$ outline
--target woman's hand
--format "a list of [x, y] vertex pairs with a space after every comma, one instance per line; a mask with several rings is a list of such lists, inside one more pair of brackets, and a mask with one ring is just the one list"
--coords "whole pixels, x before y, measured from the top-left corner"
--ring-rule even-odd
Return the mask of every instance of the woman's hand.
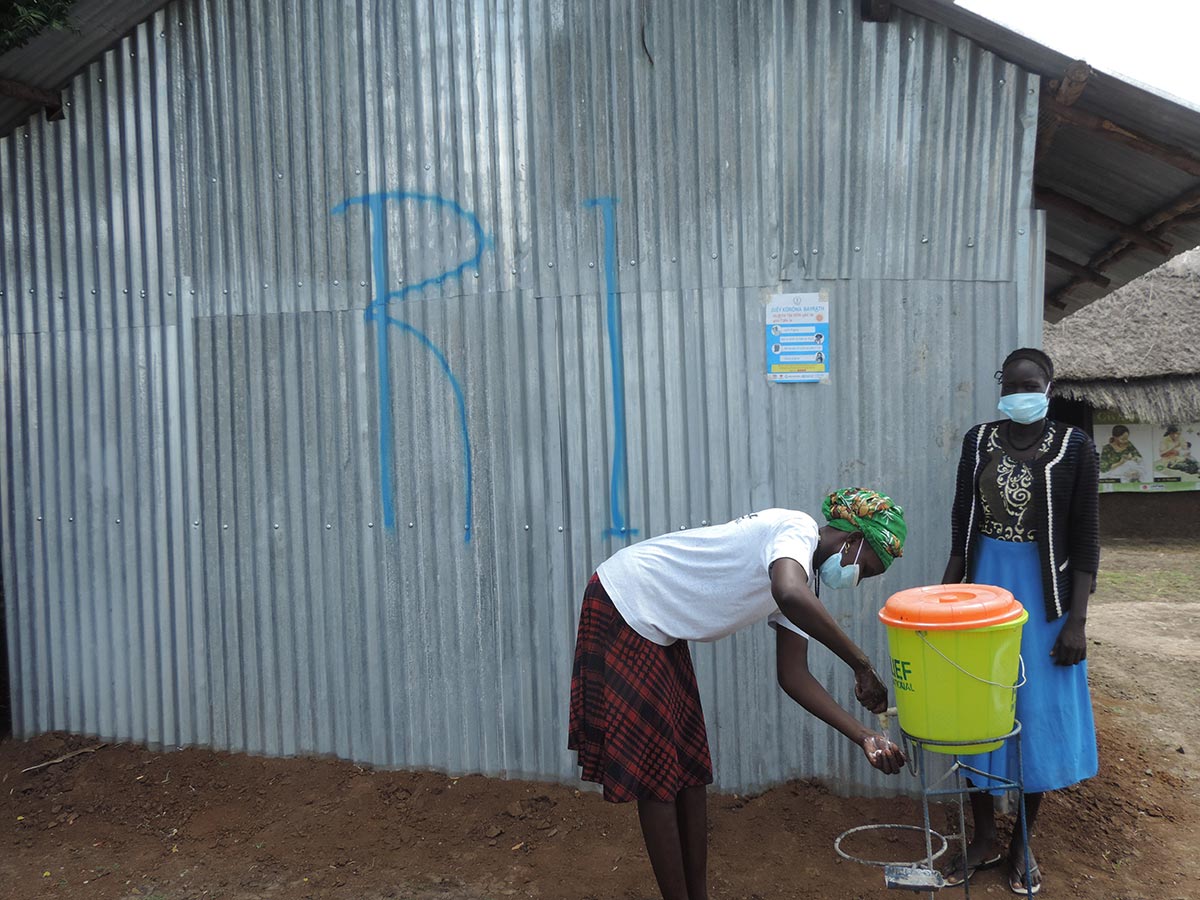
[[870, 733], [862, 739], [860, 745], [869, 763], [875, 768], [889, 775], [900, 772], [906, 761], [903, 753], [897, 745], [888, 739], [885, 735]]
[[855, 695], [860, 704], [873, 713], [879, 714], [887, 709], [888, 692], [886, 687], [879, 679], [873, 667], [868, 666], [855, 673]]
[[1061, 631], [1051, 651], [1051, 655], [1057, 665], [1072, 666], [1077, 664], [1086, 658], [1086, 642], [1085, 623], [1074, 621], [1068, 618]]

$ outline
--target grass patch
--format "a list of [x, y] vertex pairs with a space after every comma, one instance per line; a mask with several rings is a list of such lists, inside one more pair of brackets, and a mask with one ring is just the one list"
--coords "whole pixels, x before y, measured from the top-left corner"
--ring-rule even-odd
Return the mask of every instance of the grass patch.
[[1194, 599], [1197, 592], [1197, 572], [1173, 568], [1157, 568], [1146, 570], [1134, 570], [1122, 568], [1108, 571], [1101, 570], [1098, 577], [1098, 591], [1107, 599], [1118, 599], [1138, 601], [1184, 601]]

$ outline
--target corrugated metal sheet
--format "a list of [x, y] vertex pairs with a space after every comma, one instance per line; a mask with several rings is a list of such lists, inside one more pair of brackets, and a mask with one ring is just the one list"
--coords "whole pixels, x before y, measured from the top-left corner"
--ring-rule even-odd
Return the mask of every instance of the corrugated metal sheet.
[[[1040, 330], [1042, 225], [1030, 209], [1037, 80], [915, 16], [872, 26], [835, 3], [626, 3], [310, 4], [201, 2], [171, 4], [75, 81], [67, 122], [34, 124], [0, 143], [1, 306], [4, 334], [3, 561], [19, 733], [61, 728], [170, 746], [194, 744], [272, 754], [327, 753], [378, 764], [560, 778], [576, 774], [564, 740], [577, 599], [593, 566], [628, 540], [780, 504], [815, 510], [824, 491], [851, 481], [882, 484], [909, 508], [912, 543], [903, 563], [862, 590], [828, 598], [849, 632], [883, 664], [886, 643], [871, 614], [891, 590], [940, 576], [958, 435], [993, 406], [991, 375], [1006, 349]], [[695, 652], [722, 787], [742, 790], [800, 773], [875, 792], [888, 790], [841, 737], [791, 708], [773, 684], [773, 652], [765, 625]], [[776, 291], [827, 290], [832, 306], [833, 385], [768, 386], [763, 375], [763, 303]], [[849, 675], [818, 650], [813, 667], [843, 702], [853, 703]]]

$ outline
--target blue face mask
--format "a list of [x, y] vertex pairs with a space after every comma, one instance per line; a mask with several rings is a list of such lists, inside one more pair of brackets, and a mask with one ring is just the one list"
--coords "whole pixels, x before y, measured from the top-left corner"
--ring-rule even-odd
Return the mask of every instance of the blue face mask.
[[841, 556], [845, 549], [845, 545], [838, 553], [832, 554], [819, 568], [821, 584], [837, 589], [856, 587], [861, 579], [861, 571], [858, 560], [862, 547], [861, 540], [854, 561], [850, 566], [842, 566], [841, 561]]
[[1030, 424], [1045, 418], [1047, 413], [1049, 404], [1048, 393], [1015, 393], [1001, 396], [997, 409], [1007, 417], [1020, 424]]

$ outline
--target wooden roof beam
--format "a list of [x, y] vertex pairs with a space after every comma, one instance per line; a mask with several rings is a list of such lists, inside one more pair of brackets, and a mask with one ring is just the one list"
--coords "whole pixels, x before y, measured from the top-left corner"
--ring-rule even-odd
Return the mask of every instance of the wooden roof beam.
[[[1158, 239], [1181, 220], [1187, 219], [1200, 210], [1200, 186], [1180, 195], [1170, 203], [1149, 215], [1134, 227], [1139, 231]], [[1107, 248], [1091, 259], [1085, 269], [1098, 272], [1128, 255], [1136, 246], [1124, 238], [1120, 237]], [[1067, 307], [1066, 296], [1081, 285], [1090, 281], [1077, 275], [1046, 301], [1061, 310]], [[1054, 264], [1051, 259], [1052, 253], [1047, 252], [1047, 262]]]
[[1200, 157], [1182, 149], [1166, 145], [1134, 132], [1098, 115], [1061, 103], [1055, 98], [1046, 97], [1043, 101], [1045, 106], [1059, 121], [1069, 124], [1128, 147], [1136, 151], [1160, 160], [1191, 175], [1200, 176]]
[[[1052, 96], [1056, 103], [1065, 106], [1072, 106], [1082, 94], [1093, 71], [1087, 63], [1078, 59], [1068, 66], [1062, 78], [1050, 81], [1047, 85], [1048, 96]], [[1039, 123], [1035, 156], [1035, 161], [1041, 159], [1050, 148], [1061, 120], [1050, 110], [1043, 108], [1039, 113]]]
[[1046, 251], [1046, 261], [1055, 267], [1071, 273], [1077, 279], [1096, 284], [1102, 287], [1110, 286], [1110, 280], [1099, 272], [1084, 265], [1079, 264], [1069, 259], [1051, 251]]
[[1164, 256], [1170, 256], [1174, 249], [1169, 243], [1153, 237], [1099, 211], [1081, 202], [1068, 197], [1048, 188], [1035, 187], [1035, 200], [1040, 206], [1057, 208], [1082, 221], [1099, 226], [1120, 236], [1131, 242]]
[[45, 110], [47, 120], [54, 121], [64, 119], [63, 106], [60, 92], [49, 91], [29, 85], [23, 82], [9, 79], [0, 79], [0, 95], [7, 96], [41, 105]]

